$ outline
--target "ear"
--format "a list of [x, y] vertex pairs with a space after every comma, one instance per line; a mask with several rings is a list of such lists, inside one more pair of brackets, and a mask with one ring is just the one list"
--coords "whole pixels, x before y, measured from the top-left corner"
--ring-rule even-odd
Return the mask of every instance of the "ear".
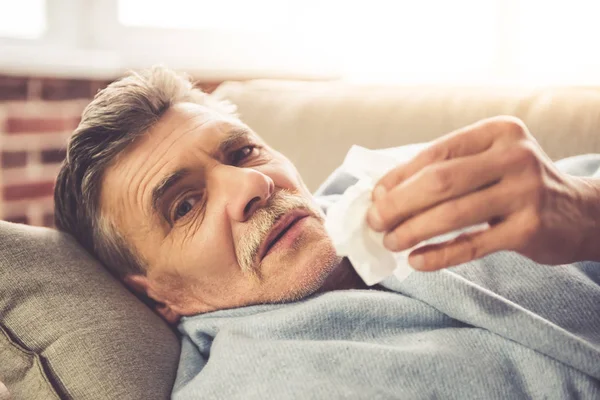
[[159, 296], [155, 290], [153, 290], [150, 280], [146, 276], [140, 275], [126, 275], [124, 279], [125, 284], [135, 292], [152, 300], [154, 304], [152, 305], [156, 312], [169, 324], [174, 325], [179, 322], [181, 315], [178, 311], [178, 308], [173, 306], [167, 301]]

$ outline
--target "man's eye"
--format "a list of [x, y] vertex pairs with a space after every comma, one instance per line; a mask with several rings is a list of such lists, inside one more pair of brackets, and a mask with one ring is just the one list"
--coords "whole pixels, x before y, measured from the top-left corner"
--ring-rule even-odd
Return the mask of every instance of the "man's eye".
[[230, 160], [231, 164], [233, 165], [237, 165], [250, 156], [257, 150], [256, 146], [252, 145], [248, 145], [241, 148], [231, 153]]
[[199, 198], [195, 197], [188, 197], [176, 206], [173, 217], [174, 222], [188, 214], [199, 200]]

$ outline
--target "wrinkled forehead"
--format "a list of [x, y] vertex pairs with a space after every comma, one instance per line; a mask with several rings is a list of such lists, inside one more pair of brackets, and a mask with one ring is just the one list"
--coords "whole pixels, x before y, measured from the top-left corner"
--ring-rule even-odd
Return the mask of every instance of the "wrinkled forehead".
[[127, 205], [132, 202], [131, 198], [127, 200], [123, 197], [138, 197], [134, 202], [141, 203], [145, 186], [151, 186], [155, 180], [166, 174], [182, 156], [195, 152], [214, 153], [230, 138], [244, 132], [256, 138], [254, 133], [237, 118], [219, 113], [204, 106], [190, 103], [179, 103], [167, 110], [157, 123], [139, 137], [116, 157], [106, 170], [101, 184], [100, 207], [103, 214], [107, 212], [112, 215], [126, 211]]
[[163, 115], [158, 122], [142, 135], [117, 158], [117, 163], [131, 155], [142, 154], [166, 145], [171, 146], [178, 141], [194, 141], [199, 147], [208, 151], [216, 144], [225, 138], [232, 129], [239, 128], [249, 129], [236, 117], [226, 115], [202, 105], [190, 103], [179, 103], [170, 107]]
[[189, 103], [179, 103], [169, 108], [155, 125], [141, 135], [115, 158], [107, 170], [106, 177], [113, 171], [120, 170], [127, 167], [137, 169], [149, 159], [172, 158], [179, 151], [189, 149], [188, 145], [192, 143], [194, 148], [205, 152], [213, 150], [233, 132], [241, 130], [251, 131], [237, 118], [221, 114], [211, 109], [201, 105]]

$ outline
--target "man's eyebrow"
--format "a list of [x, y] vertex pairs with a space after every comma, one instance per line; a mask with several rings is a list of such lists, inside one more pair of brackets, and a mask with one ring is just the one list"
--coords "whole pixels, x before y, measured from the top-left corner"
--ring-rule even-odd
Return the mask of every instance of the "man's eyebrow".
[[[240, 143], [241, 140], [247, 138], [251, 136], [250, 130], [243, 128], [234, 128], [227, 133], [227, 137], [222, 141], [218, 147], [218, 154], [226, 154], [232, 150], [236, 146]], [[217, 156], [216, 154], [213, 156]]]
[[[161, 181], [152, 191], [152, 209], [157, 213], [159, 212], [158, 208], [165, 194], [184, 177], [189, 175], [192, 172], [186, 168], [182, 168], [168, 175], [164, 178]], [[249, 130], [244, 128], [234, 128], [227, 133], [227, 137], [218, 145], [218, 154], [226, 154], [239, 144], [240, 141], [250, 136], [251, 134]], [[217, 154], [213, 154], [212, 156], [216, 158]]]
[[158, 207], [161, 202], [164, 196], [168, 191], [171, 188], [175, 185], [182, 179], [186, 176], [190, 174], [191, 170], [184, 168], [175, 171], [168, 175], [160, 181], [158, 185], [153, 189], [152, 194], [152, 208], [155, 213], [159, 213]]

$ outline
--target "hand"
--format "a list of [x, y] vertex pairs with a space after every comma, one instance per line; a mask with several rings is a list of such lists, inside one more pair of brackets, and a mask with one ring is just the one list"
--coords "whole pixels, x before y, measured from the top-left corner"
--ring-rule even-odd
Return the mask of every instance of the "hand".
[[561, 264], [584, 260], [600, 260], [600, 182], [567, 175], [559, 172], [520, 120], [510, 117], [498, 117], [485, 120], [442, 137], [408, 163], [396, 167], [380, 180], [373, 191], [373, 204], [367, 215], [367, 222], [374, 230], [386, 232], [383, 243], [391, 251], [405, 250], [433, 237], [459, 229], [487, 222], [490, 228], [460, 235], [451, 241], [423, 246], [411, 252], [408, 262], [416, 269], [430, 271], [463, 263], [500, 250], [513, 250], [542, 264]]

